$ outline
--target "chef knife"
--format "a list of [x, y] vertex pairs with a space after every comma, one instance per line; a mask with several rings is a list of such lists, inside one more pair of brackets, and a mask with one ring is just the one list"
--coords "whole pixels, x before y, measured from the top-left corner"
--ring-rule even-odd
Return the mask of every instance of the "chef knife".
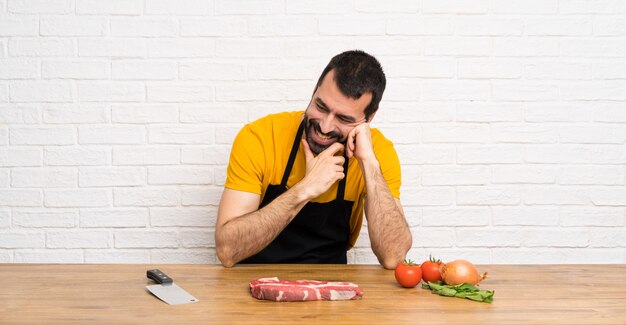
[[147, 270], [147, 277], [155, 281], [157, 285], [146, 286], [147, 290], [157, 297], [161, 300], [171, 305], [184, 304], [198, 302], [199, 300], [174, 283], [173, 279], [158, 269]]

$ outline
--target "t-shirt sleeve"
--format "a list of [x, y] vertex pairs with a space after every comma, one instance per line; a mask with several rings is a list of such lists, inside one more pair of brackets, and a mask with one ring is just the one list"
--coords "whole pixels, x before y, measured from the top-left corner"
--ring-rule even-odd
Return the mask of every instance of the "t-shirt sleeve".
[[378, 158], [382, 174], [388, 186], [393, 197], [400, 199], [401, 175], [401, 169], [398, 156], [392, 142], [387, 140], [382, 143], [376, 152], [377, 158]]
[[262, 177], [265, 166], [265, 155], [262, 141], [259, 135], [247, 124], [238, 134], [234, 140], [230, 155], [226, 178], [225, 187], [235, 190], [261, 194], [263, 183]]

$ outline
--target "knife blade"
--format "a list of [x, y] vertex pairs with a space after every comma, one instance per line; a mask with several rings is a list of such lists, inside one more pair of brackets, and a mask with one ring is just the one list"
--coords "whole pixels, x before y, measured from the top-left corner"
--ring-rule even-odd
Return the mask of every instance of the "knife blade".
[[157, 283], [157, 285], [152, 285], [146, 286], [146, 289], [161, 300], [171, 305], [184, 304], [198, 302], [199, 300], [174, 283], [173, 279], [158, 269], [147, 270], [147, 277], [151, 279]]

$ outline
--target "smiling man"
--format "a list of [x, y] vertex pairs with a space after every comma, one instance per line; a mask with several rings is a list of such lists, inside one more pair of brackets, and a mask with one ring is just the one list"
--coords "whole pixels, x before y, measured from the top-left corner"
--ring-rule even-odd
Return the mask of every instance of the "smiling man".
[[412, 238], [399, 200], [401, 180], [400, 164], [393, 144], [376, 129], [371, 129], [370, 124], [376, 113], [386, 85], [385, 75], [379, 63], [373, 56], [361, 51], [347, 51], [334, 57], [321, 74], [308, 107], [304, 111], [273, 114], [246, 125], [237, 135], [232, 148], [224, 191], [220, 203], [215, 235], [217, 255], [224, 266], [230, 267], [237, 263], [347, 263], [347, 252], [355, 244], [360, 232], [364, 212], [367, 219], [370, 240], [373, 252], [385, 268], [392, 269], [403, 260], [411, 246]]

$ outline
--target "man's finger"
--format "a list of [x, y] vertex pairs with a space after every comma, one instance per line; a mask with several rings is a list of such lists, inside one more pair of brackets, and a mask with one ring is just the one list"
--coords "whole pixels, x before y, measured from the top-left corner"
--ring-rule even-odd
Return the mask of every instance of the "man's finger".
[[338, 142], [336, 142], [334, 143], [326, 149], [320, 153], [320, 155], [324, 155], [333, 156], [344, 148], [344, 145]]
[[342, 156], [333, 156], [331, 161], [336, 165], [341, 166], [339, 167], [343, 168], [343, 164], [345, 163], [345, 158]]
[[352, 130], [351, 130], [347, 137], [346, 148], [348, 158], [352, 158], [355, 149], [356, 133], [356, 128]]

